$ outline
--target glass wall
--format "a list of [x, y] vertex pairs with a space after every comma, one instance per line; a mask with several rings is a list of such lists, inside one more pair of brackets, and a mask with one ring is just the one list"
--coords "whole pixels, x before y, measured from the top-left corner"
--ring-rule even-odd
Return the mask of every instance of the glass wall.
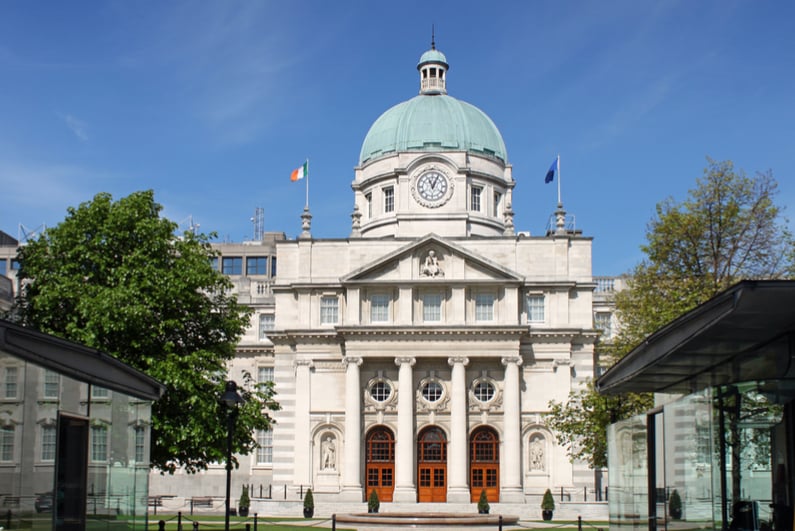
[[646, 416], [640, 415], [611, 425], [608, 429], [609, 498], [610, 528], [633, 529], [648, 529], [648, 473], [647, 469]]
[[130, 529], [144, 529], [147, 507], [151, 402], [135, 398], [123, 393], [87, 384], [0, 351], [0, 498], [0, 510], [4, 516], [3, 524], [17, 529], [23, 523], [28, 527], [45, 530], [69, 529], [85, 524], [94, 529], [124, 526]]

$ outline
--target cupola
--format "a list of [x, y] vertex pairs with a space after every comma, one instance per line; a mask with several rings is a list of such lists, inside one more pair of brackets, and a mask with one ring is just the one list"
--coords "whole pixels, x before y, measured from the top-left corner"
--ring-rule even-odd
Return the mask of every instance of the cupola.
[[436, 49], [434, 40], [432, 38], [431, 49], [423, 53], [417, 66], [420, 76], [420, 94], [428, 95], [441, 94], [447, 94], [446, 85], [446, 73], [449, 67], [444, 54]]

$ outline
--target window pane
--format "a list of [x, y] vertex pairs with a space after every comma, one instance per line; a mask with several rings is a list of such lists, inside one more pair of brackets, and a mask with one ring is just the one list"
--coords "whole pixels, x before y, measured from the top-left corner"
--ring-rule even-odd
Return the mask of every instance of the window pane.
[[243, 261], [242, 257], [222, 257], [222, 273], [228, 275], [242, 275], [242, 265]]
[[371, 322], [385, 322], [389, 320], [389, 295], [377, 294], [371, 297]]
[[482, 294], [476, 294], [475, 301], [475, 317], [476, 321], [489, 321], [493, 320], [494, 295], [481, 293]]
[[494, 192], [493, 213], [494, 217], [499, 217], [500, 211], [499, 209], [502, 196], [499, 192]]
[[611, 312], [596, 312], [594, 316], [594, 326], [597, 330], [601, 330], [605, 335], [610, 336], [612, 331], [611, 320]]
[[438, 294], [427, 294], [423, 295], [423, 321], [436, 322], [441, 321], [441, 309], [442, 295], [437, 293]]
[[0, 428], [0, 461], [13, 461], [14, 439], [15, 430], [14, 426], [7, 426]]
[[263, 256], [261, 257], [246, 257], [246, 275], [266, 275], [268, 270], [267, 265], [268, 258]]
[[273, 434], [272, 430], [257, 430], [257, 442], [259, 446], [257, 449], [257, 453], [256, 457], [258, 465], [268, 465], [273, 463]]
[[542, 322], [545, 320], [544, 295], [527, 295], [527, 303], [528, 321], [535, 322]]
[[91, 394], [92, 398], [106, 398], [109, 396], [109, 392], [106, 388], [98, 386], [91, 386]]
[[219, 269], [219, 258], [216, 256], [210, 258], [210, 262], [212, 269], [218, 271]]
[[104, 426], [92, 426], [91, 431], [91, 459], [94, 461], [107, 461], [107, 428]]
[[274, 329], [275, 321], [275, 316], [272, 314], [260, 314], [259, 323], [259, 338], [263, 340], [267, 339], [267, 332]]
[[479, 212], [481, 209], [481, 196], [482, 188], [473, 186], [471, 189], [471, 201], [470, 210]]
[[17, 377], [18, 373], [16, 367], [8, 367], [5, 369], [4, 384], [5, 389], [4, 394], [5, 398], [17, 398]]
[[433, 381], [427, 383], [423, 388], [422, 392], [423, 396], [427, 401], [432, 402], [436, 402], [441, 399], [443, 392], [443, 387], [437, 382]]
[[45, 369], [44, 374], [44, 386], [43, 393], [45, 398], [58, 398], [59, 394], [59, 388], [60, 378], [59, 374]]
[[377, 381], [371, 388], [370, 393], [373, 399], [379, 402], [386, 401], [390, 397], [391, 393], [391, 387], [388, 383], [381, 381]]
[[321, 324], [336, 324], [338, 321], [338, 298], [336, 297], [327, 296], [321, 298], [320, 309], [320, 318]]
[[490, 382], [481, 381], [477, 382], [473, 390], [474, 395], [477, 400], [481, 402], [487, 402], [493, 398], [495, 390], [493, 385]]
[[140, 463], [144, 462], [145, 458], [145, 430], [143, 426], [138, 426], [134, 428], [135, 448], [135, 459], [136, 463]]
[[274, 367], [259, 367], [258, 370], [258, 380], [257, 378], [258, 383], [266, 383], [274, 381]]
[[277, 271], [277, 259], [274, 255], [271, 258], [271, 277], [276, 277]]
[[387, 213], [393, 212], [395, 207], [394, 202], [394, 187], [389, 187], [384, 189], [384, 212]]
[[54, 460], [55, 456], [56, 430], [54, 426], [42, 426], [41, 433], [41, 457], [42, 461], [50, 461]]
[[7, 260], [5, 259], [0, 259], [0, 275], [7, 275]]

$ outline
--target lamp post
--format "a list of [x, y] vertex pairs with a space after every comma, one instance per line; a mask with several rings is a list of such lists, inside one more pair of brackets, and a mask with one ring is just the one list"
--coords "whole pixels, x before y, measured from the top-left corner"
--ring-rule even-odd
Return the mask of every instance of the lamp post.
[[226, 487], [225, 510], [225, 531], [229, 531], [231, 478], [232, 460], [233, 432], [234, 433], [236, 417], [238, 413], [238, 405], [244, 401], [237, 390], [237, 385], [235, 381], [230, 380], [226, 382], [225, 391], [221, 398], [221, 404], [226, 409], [227, 415], [227, 444], [226, 467]]

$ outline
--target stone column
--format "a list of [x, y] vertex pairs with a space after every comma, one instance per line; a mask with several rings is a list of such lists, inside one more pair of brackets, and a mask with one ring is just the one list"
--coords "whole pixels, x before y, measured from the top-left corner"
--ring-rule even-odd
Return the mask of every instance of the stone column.
[[523, 502], [521, 478], [521, 405], [519, 368], [523, 359], [519, 356], [502, 357], [502, 363], [505, 367], [503, 396], [504, 402], [504, 457], [501, 468], [501, 502]]
[[405, 502], [412, 503], [416, 502], [415, 468], [416, 470], [414, 424], [414, 398], [413, 367], [416, 361], [414, 357], [399, 357], [394, 360], [399, 369], [398, 398], [398, 419], [395, 454], [396, 480], [393, 498], [394, 502]]
[[468, 452], [467, 397], [465, 367], [469, 364], [469, 359], [465, 357], [452, 357], [447, 360], [452, 369], [450, 437], [448, 456], [448, 492], [447, 501], [454, 503], [470, 503], [470, 493], [468, 483], [468, 474], [469, 466], [467, 457]]
[[295, 364], [296, 377], [295, 414], [295, 445], [294, 482], [298, 485], [312, 485], [312, 444], [310, 430], [310, 404], [311, 398], [310, 391], [311, 387], [310, 374], [312, 363], [311, 359], [296, 359]]
[[360, 367], [363, 359], [359, 357], [346, 357], [343, 361], [346, 367], [345, 386], [345, 430], [344, 457], [341, 500], [346, 501], [359, 502], [363, 500], [361, 477], [361, 448], [362, 440]]

